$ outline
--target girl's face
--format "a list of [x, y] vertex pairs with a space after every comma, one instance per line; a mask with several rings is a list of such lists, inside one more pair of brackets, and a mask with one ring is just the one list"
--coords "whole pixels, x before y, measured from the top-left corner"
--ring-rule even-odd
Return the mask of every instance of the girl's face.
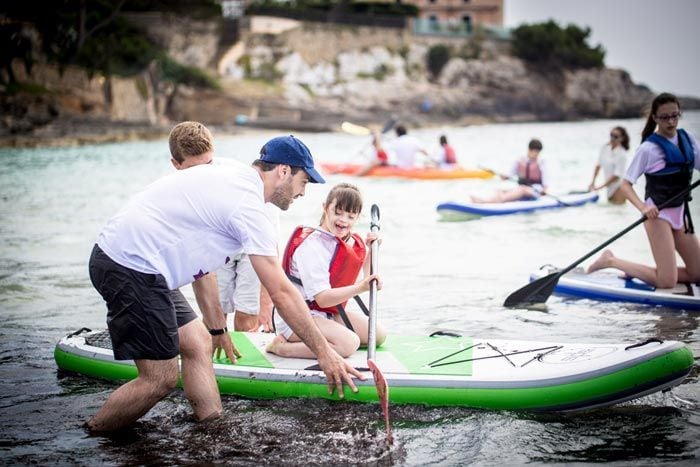
[[623, 136], [619, 130], [615, 129], [613, 129], [610, 134], [610, 143], [613, 148], [621, 145], [623, 137]]
[[674, 136], [676, 131], [681, 114], [680, 109], [676, 103], [670, 102], [659, 106], [653, 117], [657, 125], [658, 125], [659, 133], [666, 136]]
[[335, 199], [324, 209], [324, 219], [322, 227], [329, 232], [339, 237], [344, 239], [350, 236], [353, 227], [359, 217], [359, 213], [354, 213], [336, 209], [336, 201]]

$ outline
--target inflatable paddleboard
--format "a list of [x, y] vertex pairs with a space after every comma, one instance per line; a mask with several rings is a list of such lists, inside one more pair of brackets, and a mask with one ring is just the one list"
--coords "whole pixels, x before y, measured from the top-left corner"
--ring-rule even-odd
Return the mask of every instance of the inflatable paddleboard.
[[[623, 278], [621, 272], [616, 270], [599, 270], [587, 275], [582, 268], [577, 268], [560, 277], [554, 290], [554, 294], [599, 300], [620, 301], [677, 308], [692, 311], [700, 311], [700, 284], [678, 284], [674, 289], [658, 289], [638, 279]], [[533, 281], [558, 270], [550, 265], [542, 267], [531, 275], [529, 280]]]
[[[457, 179], [477, 178], [484, 179], [493, 177], [493, 173], [480, 169], [468, 169], [464, 168], [444, 169], [432, 167], [419, 167], [403, 169], [391, 166], [377, 166], [363, 176], [387, 178], [389, 177], [411, 179], [434, 180]], [[321, 169], [327, 174], [331, 175], [335, 174], [356, 175], [365, 167], [359, 164], [348, 164], [320, 163]]]
[[450, 202], [441, 203], [436, 208], [443, 220], [450, 220], [454, 221], [463, 220], [468, 220], [488, 216], [496, 216], [535, 211], [545, 209], [561, 208], [579, 206], [598, 201], [598, 194], [594, 192], [586, 192], [588, 193], [568, 194], [555, 197], [545, 195], [535, 200], [504, 202], [506, 203], [476, 203], [468, 202], [464, 203]]
[[[411, 336], [388, 336], [384, 345], [377, 349], [375, 361], [383, 373], [390, 388], [390, 402], [400, 404], [423, 404], [437, 406], [460, 406], [484, 409], [569, 412], [608, 406], [670, 388], [681, 383], [694, 365], [690, 348], [680, 342], [651, 340], [646, 342], [621, 344], [585, 344], [515, 341], [443, 335]], [[325, 377], [314, 360], [284, 358], [265, 352], [265, 347], [274, 337], [271, 333], [230, 333], [237, 348], [243, 355], [234, 366], [224, 359], [214, 359], [214, 366], [221, 393], [253, 398], [277, 398], [300, 397], [337, 399], [337, 395], [328, 395]], [[88, 376], [114, 380], [135, 379], [137, 372], [133, 361], [114, 361], [108, 332], [82, 329], [61, 339], [55, 349], [55, 359], [60, 369]], [[367, 367], [366, 352], [361, 349], [348, 359], [353, 366], [366, 373], [367, 381], [356, 380], [359, 393], [345, 392], [345, 401], [377, 402], [377, 394], [372, 376]]]

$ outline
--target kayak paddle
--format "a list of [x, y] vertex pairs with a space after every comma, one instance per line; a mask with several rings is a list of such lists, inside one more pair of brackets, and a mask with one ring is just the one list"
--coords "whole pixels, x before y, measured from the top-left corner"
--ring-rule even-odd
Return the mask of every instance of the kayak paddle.
[[371, 134], [371, 130], [369, 128], [359, 125], [347, 121], [343, 121], [341, 125], [341, 130], [351, 135], [364, 136]]
[[[375, 361], [376, 343], [377, 303], [377, 280], [370, 282], [369, 302], [368, 339], [367, 363], [372, 373], [375, 383], [386, 426], [387, 437], [389, 444], [393, 444], [393, 437], [391, 431], [388, 402], [389, 394], [389, 386], [383, 374]], [[378, 271], [378, 241], [376, 240], [371, 243], [371, 253], [370, 274], [376, 274]], [[375, 233], [379, 231], [379, 225], [380, 213], [377, 205], [373, 204], [371, 208], [371, 231]]]
[[[341, 125], [341, 130], [347, 133], [352, 135], [363, 136], [369, 135], [373, 132], [370, 128], [347, 121], [343, 121]], [[393, 129], [396, 124], [396, 119], [392, 117], [384, 124], [381, 130], [382, 134], [386, 133], [392, 129]]]
[[[623, 230], [565, 268], [536, 280], [528, 284], [509, 295], [504, 302], [504, 307], [515, 307], [521, 304], [525, 304], [544, 303], [552, 293], [560, 277], [561, 277], [582, 262], [587, 259], [647, 220], [646, 214]], [[661, 210], [686, 195], [700, 184], [699, 179], [688, 187], [659, 205], [657, 209]]]
[[[509, 176], [503, 175], [491, 169], [482, 166], [478, 166], [478, 168], [485, 171], [498, 176], [505, 177], [511, 181], [518, 182], [518, 178], [514, 176]], [[571, 204], [565, 202], [558, 197], [554, 195], [547, 193], [540, 193], [541, 196], [549, 197], [555, 200], [561, 205], [565, 207], [571, 207]]]

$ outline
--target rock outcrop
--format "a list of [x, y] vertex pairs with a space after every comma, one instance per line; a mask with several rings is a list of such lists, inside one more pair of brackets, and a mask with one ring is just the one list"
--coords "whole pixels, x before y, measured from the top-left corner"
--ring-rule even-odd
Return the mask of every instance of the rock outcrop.
[[[98, 131], [95, 140], [120, 139], [141, 127], [140, 137], [149, 133], [160, 136], [176, 121], [191, 119], [231, 129], [235, 122], [269, 127], [317, 130], [334, 129], [343, 119], [364, 123], [384, 122], [391, 114], [413, 125], [456, 124], [490, 121], [517, 121], [639, 117], [653, 95], [648, 88], [634, 83], [626, 71], [610, 69], [562, 70], [536, 69], [509, 54], [507, 41], [483, 38], [446, 42], [455, 52], [436, 78], [427, 71], [426, 58], [430, 46], [447, 39], [418, 37], [380, 28], [286, 24], [276, 34], [249, 32], [231, 50], [219, 50], [218, 29], [215, 25], [158, 15], [142, 15], [133, 19], [147, 25], [153, 36], [182, 64], [203, 67], [221, 79], [223, 91], [202, 90], [160, 81], [152, 68], [130, 78], [90, 76], [83, 70], [70, 67], [61, 75], [55, 66], [38, 62], [28, 75], [19, 62], [13, 67], [18, 81], [44, 88], [43, 93], [0, 94], [0, 145], [46, 144], [63, 136], [72, 142], [71, 134], [90, 135], [90, 121]], [[80, 136], [78, 142], [90, 139]]]

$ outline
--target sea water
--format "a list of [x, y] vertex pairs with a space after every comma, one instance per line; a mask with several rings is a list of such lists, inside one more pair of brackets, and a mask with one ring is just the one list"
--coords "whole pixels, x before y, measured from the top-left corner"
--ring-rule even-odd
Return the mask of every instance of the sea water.
[[[188, 402], [179, 389], [162, 401], [131, 429], [112, 437], [90, 437], [83, 425], [119, 384], [58, 372], [52, 353], [59, 338], [80, 328], [104, 329], [106, 309], [87, 276], [87, 260], [99, 229], [132, 195], [156, 178], [172, 172], [166, 140], [55, 149], [0, 150], [0, 417], [2, 421], [0, 460], [5, 464], [150, 464], [253, 463], [425, 465], [609, 462], [631, 465], [684, 461], [692, 464], [700, 455], [700, 386], [697, 369], [675, 390], [611, 408], [575, 415], [544, 415], [416, 406], [391, 406], [396, 443], [388, 447], [378, 406], [302, 400], [257, 401], [224, 396], [225, 416], [207, 425], [194, 424]], [[653, 337], [684, 341], [700, 356], [699, 314], [657, 307], [551, 297], [543, 310], [515, 310], [502, 308], [504, 298], [527, 283], [530, 272], [544, 264], [566, 266], [634, 222], [640, 214], [630, 205], [614, 206], [602, 201], [580, 207], [456, 223], [441, 222], [435, 208], [442, 201], [466, 201], [470, 194], [486, 195], [509, 184], [499, 180], [416, 181], [329, 176], [327, 185], [308, 185], [305, 195], [280, 216], [280, 241], [284, 242], [296, 224], [317, 224], [326, 192], [335, 182], [350, 181], [362, 190], [366, 208], [376, 203], [381, 211], [380, 273], [385, 286], [378, 296], [379, 319], [391, 333], [426, 334], [441, 328], [481, 337], [577, 342], [639, 342]], [[643, 119], [551, 123], [524, 123], [435, 128], [410, 131], [433, 151], [441, 134], [447, 135], [464, 167], [484, 166], [505, 172], [534, 136], [543, 142], [542, 158], [547, 161], [553, 194], [587, 189], [599, 151], [613, 126], [625, 126], [633, 139], [630, 157], [638, 143]], [[309, 145], [317, 161], [363, 162], [368, 138], [336, 133], [296, 134]], [[288, 132], [256, 132], [234, 135], [216, 132], [216, 155], [251, 163], [267, 138]], [[652, 260], [643, 227], [638, 227], [610, 246], [617, 255], [646, 263]], [[685, 112], [680, 124], [700, 137], [700, 112]], [[367, 208], [356, 228], [362, 235], [370, 228]], [[700, 220], [700, 201], [691, 204], [695, 218]], [[189, 286], [185, 295], [194, 301]]]

